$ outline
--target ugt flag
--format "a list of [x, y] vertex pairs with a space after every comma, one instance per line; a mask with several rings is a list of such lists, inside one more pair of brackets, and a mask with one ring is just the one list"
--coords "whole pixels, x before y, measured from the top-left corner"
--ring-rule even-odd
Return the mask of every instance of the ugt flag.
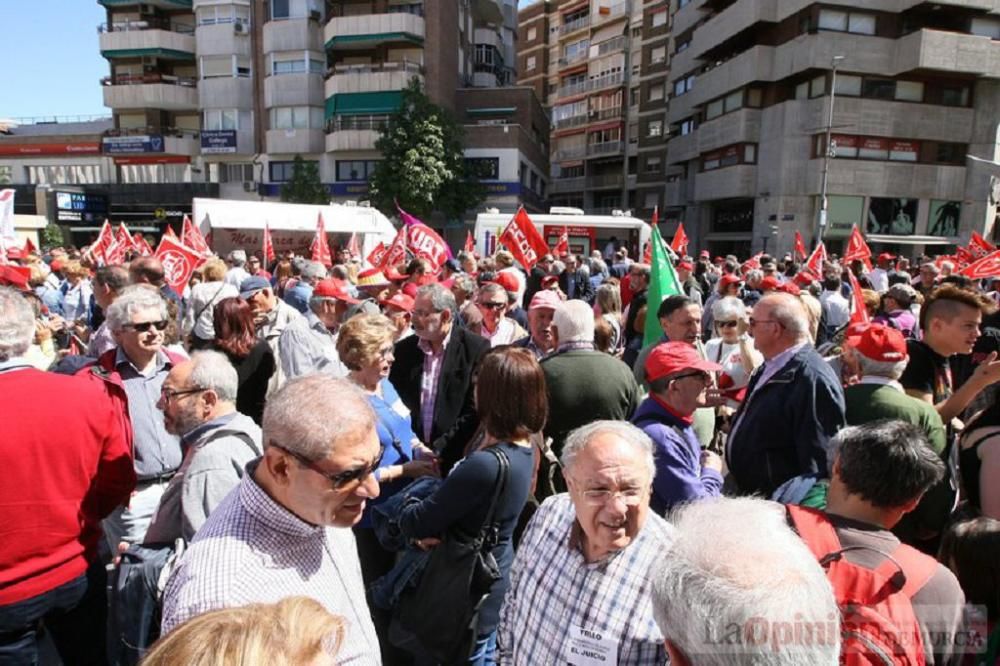
[[660, 340], [663, 334], [656, 313], [661, 303], [670, 295], [676, 295], [681, 293], [680, 284], [663, 240], [657, 227], [653, 226], [650, 240], [651, 246], [651, 263], [650, 282], [647, 293], [647, 306], [644, 330], [643, 345], [648, 345]]

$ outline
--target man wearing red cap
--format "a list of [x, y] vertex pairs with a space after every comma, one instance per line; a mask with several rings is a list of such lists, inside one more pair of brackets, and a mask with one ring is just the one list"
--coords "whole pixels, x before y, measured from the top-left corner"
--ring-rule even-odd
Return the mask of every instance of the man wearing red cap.
[[289, 323], [280, 336], [278, 345], [281, 367], [286, 379], [316, 372], [323, 372], [336, 377], [347, 377], [348, 369], [340, 360], [336, 347], [338, 328], [349, 306], [359, 301], [350, 296], [346, 283], [340, 280], [329, 278], [318, 282], [313, 289], [309, 302], [309, 309], [304, 317]]
[[868, 275], [870, 281], [873, 289], [880, 293], [885, 293], [889, 287], [889, 270], [891, 269], [894, 256], [889, 253], [880, 253], [876, 260], [876, 266]]
[[677, 275], [683, 294], [700, 306], [703, 305], [704, 295], [696, 280], [693, 277], [693, 264], [687, 260], [683, 260], [677, 264]]
[[388, 298], [384, 298], [379, 301], [383, 312], [392, 322], [395, 328], [394, 343], [409, 337], [414, 334], [411, 324], [414, 305], [414, 299], [400, 291]]
[[646, 360], [646, 375], [649, 382], [649, 395], [639, 407], [632, 419], [633, 423], [644, 431], [654, 442], [656, 471], [650, 503], [653, 510], [662, 515], [681, 503], [720, 495], [723, 483], [721, 458], [717, 454], [703, 449], [693, 427], [695, 410], [707, 406], [706, 391], [711, 382], [711, 372], [721, 371], [722, 366], [703, 359], [694, 347], [684, 342], [666, 342], [655, 347]]

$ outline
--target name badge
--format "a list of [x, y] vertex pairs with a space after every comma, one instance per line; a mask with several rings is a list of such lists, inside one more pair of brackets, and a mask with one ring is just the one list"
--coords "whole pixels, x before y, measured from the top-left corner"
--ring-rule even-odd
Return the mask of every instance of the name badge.
[[579, 626], [571, 626], [568, 640], [566, 644], [563, 662], [571, 666], [617, 666], [618, 640], [606, 637], [597, 631], [589, 630]]

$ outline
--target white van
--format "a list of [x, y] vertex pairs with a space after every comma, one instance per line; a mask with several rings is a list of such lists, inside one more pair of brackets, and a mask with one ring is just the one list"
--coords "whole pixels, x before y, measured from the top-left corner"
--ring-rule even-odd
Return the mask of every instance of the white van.
[[[546, 241], [550, 249], [555, 247], [565, 227], [568, 233], [570, 252], [588, 258], [592, 250], [597, 249], [607, 258], [613, 252], [613, 248], [627, 247], [630, 259], [637, 260], [641, 259], [641, 250], [650, 239], [651, 226], [642, 220], [615, 210], [612, 215], [587, 215], [580, 208], [550, 208], [549, 214], [534, 214], [528, 215]], [[476, 251], [482, 256], [492, 255], [497, 249], [497, 238], [512, 218], [513, 214], [505, 213], [488, 212], [478, 214], [474, 230]]]

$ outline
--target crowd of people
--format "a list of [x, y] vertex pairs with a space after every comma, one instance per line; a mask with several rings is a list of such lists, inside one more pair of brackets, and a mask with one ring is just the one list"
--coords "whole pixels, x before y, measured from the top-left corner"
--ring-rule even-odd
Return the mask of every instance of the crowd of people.
[[[817, 276], [789, 257], [677, 257], [677, 293], [651, 302], [652, 269], [617, 246], [585, 256], [545, 256], [527, 271], [505, 249], [485, 258], [464, 251], [438, 268], [424, 258], [374, 269], [341, 248], [330, 266], [288, 253], [269, 265], [239, 249], [204, 262], [180, 293], [169, 286], [156, 257], [135, 257], [123, 265], [93, 266], [75, 249], [53, 248], [0, 268], [0, 381], [5, 427], [0, 446], [8, 473], [0, 487], [0, 664], [36, 664], [42, 640], [52, 641], [64, 664], [636, 664], [834, 664], [863, 654], [871, 663], [997, 664], [1000, 651], [1000, 314], [1000, 279], [971, 281], [946, 261], [878, 255], [872, 267], [830, 256]], [[658, 340], [645, 335], [650, 317], [660, 324]]]

